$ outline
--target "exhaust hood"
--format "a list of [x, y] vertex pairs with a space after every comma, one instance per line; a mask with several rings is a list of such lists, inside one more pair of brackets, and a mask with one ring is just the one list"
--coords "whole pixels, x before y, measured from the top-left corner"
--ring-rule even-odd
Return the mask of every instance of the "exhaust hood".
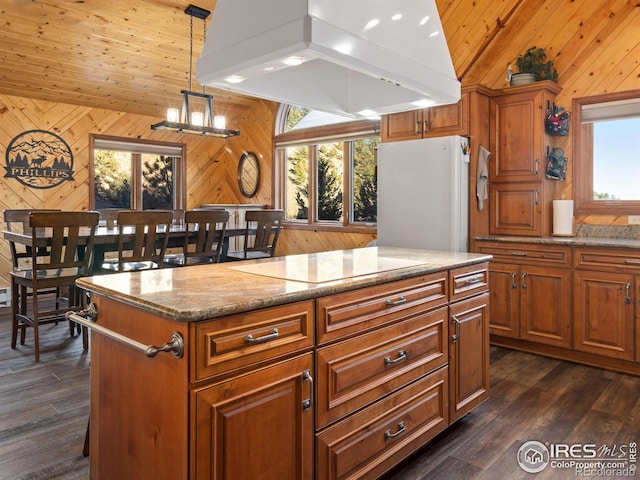
[[201, 55], [196, 65], [197, 80], [203, 85], [354, 118], [360, 118], [415, 109], [419, 107], [455, 103], [460, 99], [460, 83], [457, 79], [434, 0], [217, 0]]

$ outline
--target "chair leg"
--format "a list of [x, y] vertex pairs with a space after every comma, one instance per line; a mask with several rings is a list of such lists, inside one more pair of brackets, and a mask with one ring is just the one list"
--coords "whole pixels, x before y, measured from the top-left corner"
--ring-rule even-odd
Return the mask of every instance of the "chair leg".
[[83, 450], [83, 456], [85, 457], [89, 456], [90, 450], [90, 416], [88, 419], [87, 426], [84, 443]]
[[19, 311], [18, 307], [19, 297], [18, 291], [19, 287], [12, 278], [11, 288], [12, 290], [12, 327], [11, 348], [14, 349], [16, 348], [18, 329], [18, 318], [17, 316]]
[[[27, 307], [28, 297], [28, 289], [24, 286], [20, 286], [20, 296], [21, 300], [20, 305], [20, 311], [22, 315], [27, 315], [27, 311], [28, 305]], [[23, 345], [25, 344], [26, 326], [23, 325], [20, 330], [20, 344]]]
[[38, 301], [38, 295], [35, 290], [32, 294], [32, 303], [33, 307], [32, 318], [33, 316], [32, 324], [34, 335], [34, 345], [35, 361], [39, 362], [40, 357], [39, 346], [39, 336]]
[[85, 352], [88, 351], [89, 347], [88, 330], [88, 328], [84, 326], [81, 327], [83, 342], [83, 349]]

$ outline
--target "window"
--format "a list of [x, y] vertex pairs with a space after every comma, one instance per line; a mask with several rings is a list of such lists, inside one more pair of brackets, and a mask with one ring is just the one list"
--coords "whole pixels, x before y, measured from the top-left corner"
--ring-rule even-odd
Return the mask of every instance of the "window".
[[315, 228], [328, 227], [374, 228], [377, 217], [376, 156], [379, 139], [377, 121], [364, 121], [346, 122], [344, 118], [296, 107], [282, 106], [280, 114], [280, 122], [284, 131], [276, 136], [276, 204], [285, 210], [287, 220], [296, 225], [311, 225]]
[[574, 175], [576, 214], [596, 214], [619, 215], [640, 213], [640, 136], [640, 90], [576, 99], [573, 103], [575, 132], [573, 149], [575, 158]]
[[157, 143], [118, 138], [93, 136], [92, 139], [90, 189], [91, 193], [90, 209], [117, 208], [142, 210], [153, 209], [184, 209], [184, 146], [180, 144]]

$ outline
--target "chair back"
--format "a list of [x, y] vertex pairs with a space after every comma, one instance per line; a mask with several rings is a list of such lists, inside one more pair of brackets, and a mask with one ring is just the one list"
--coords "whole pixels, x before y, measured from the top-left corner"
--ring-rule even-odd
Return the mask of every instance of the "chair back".
[[118, 213], [122, 211], [131, 211], [127, 209], [115, 208], [106, 208], [102, 209], [95, 210], [100, 214], [100, 220], [105, 221], [106, 227], [109, 228], [114, 228], [117, 220]]
[[[284, 218], [284, 211], [275, 209], [264, 209], [262, 210], [249, 210], [245, 212], [246, 229], [245, 234], [244, 257], [248, 258], [252, 252], [262, 252], [272, 257], [275, 255], [277, 243]], [[255, 229], [255, 235], [250, 231]]]
[[[154, 268], [161, 268], [163, 264], [163, 259], [168, 243], [173, 214], [172, 210], [148, 210], [144, 211], [120, 211], [117, 218], [119, 235], [118, 244], [118, 271]], [[131, 240], [126, 238], [132, 236]]]
[[[34, 283], [37, 279], [39, 271], [58, 269], [65, 275], [65, 270], [69, 269], [68, 276], [84, 276], [88, 274], [95, 232], [99, 219], [98, 212], [53, 211], [55, 212], [31, 212], [30, 217], [30, 222], [32, 242], [38, 248], [32, 249], [32, 266]], [[46, 249], [47, 255], [41, 255], [41, 249]], [[38, 288], [34, 284], [34, 289]]]
[[197, 263], [210, 262], [218, 263], [220, 260], [229, 214], [227, 210], [209, 209], [196, 209], [185, 212], [185, 220], [186, 226], [184, 247], [183, 252], [185, 265], [189, 265], [189, 259], [197, 259]]
[[[59, 209], [8, 209], [3, 212], [4, 220], [7, 226], [7, 230], [18, 233], [30, 234], [30, 214], [33, 212], [59, 212]], [[30, 247], [17, 244], [14, 242], [9, 242], [10, 250], [12, 258], [13, 268], [18, 269], [23, 267], [24, 259], [32, 259], [32, 252]], [[46, 255], [46, 250], [41, 249], [40, 252], [42, 255]]]

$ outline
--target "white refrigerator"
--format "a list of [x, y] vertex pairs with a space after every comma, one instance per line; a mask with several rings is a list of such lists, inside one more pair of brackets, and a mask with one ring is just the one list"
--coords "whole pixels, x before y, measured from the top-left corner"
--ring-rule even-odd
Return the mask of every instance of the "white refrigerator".
[[459, 136], [448, 136], [436, 138], [384, 143], [378, 146], [377, 173], [378, 198], [377, 213], [377, 245], [455, 251], [468, 251], [469, 239], [469, 143], [468, 138]]

